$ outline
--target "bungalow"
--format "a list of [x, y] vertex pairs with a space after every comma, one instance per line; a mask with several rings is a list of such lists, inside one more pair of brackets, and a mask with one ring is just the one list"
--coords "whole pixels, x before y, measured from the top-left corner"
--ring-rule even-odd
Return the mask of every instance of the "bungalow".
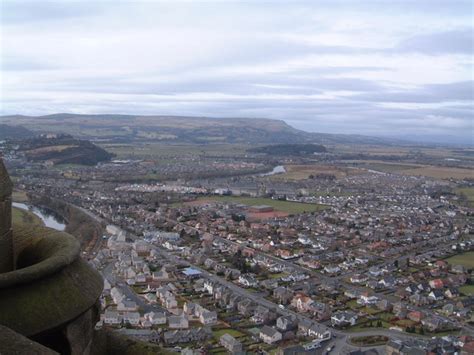
[[232, 354], [239, 354], [243, 353], [243, 347], [242, 343], [229, 334], [226, 333], [220, 337], [220, 343], [226, 350]]
[[259, 335], [263, 342], [267, 343], [268, 344], [273, 344], [283, 339], [282, 333], [281, 333], [274, 328], [266, 325], [264, 325], [260, 330], [260, 331]]

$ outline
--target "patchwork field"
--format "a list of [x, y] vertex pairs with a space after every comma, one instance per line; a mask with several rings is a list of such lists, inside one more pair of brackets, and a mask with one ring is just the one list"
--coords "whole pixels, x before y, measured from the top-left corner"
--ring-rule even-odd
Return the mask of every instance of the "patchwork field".
[[383, 172], [409, 175], [430, 177], [436, 179], [462, 179], [469, 178], [474, 179], [474, 170], [472, 169], [441, 166], [436, 166], [416, 164], [406, 163], [393, 163], [376, 160], [356, 160], [348, 162], [357, 164], [361, 168]]
[[[228, 196], [211, 196], [207, 197], [203, 197], [198, 199], [195, 203], [205, 203], [211, 201], [226, 202], [230, 202], [244, 205], [248, 206], [261, 205], [267, 205], [273, 207], [275, 211], [290, 214], [297, 214], [307, 212], [313, 212], [322, 210], [328, 207], [327, 206], [316, 204], [310, 204], [288, 201], [284, 201], [274, 200], [270, 198], [256, 198], [250, 197]], [[255, 215], [263, 215], [268, 213], [255, 213]], [[195, 202], [191, 202], [192, 205]]]
[[400, 170], [399, 173], [407, 175], [425, 176], [434, 178], [435, 179], [458, 179], [462, 180], [467, 178], [474, 179], [474, 170], [469, 169], [448, 167], [430, 166], [427, 166], [419, 168], [404, 170]]
[[453, 265], [462, 265], [467, 268], [474, 268], [474, 252], [472, 251], [470, 252], [464, 253], [456, 255], [445, 260], [450, 264]]

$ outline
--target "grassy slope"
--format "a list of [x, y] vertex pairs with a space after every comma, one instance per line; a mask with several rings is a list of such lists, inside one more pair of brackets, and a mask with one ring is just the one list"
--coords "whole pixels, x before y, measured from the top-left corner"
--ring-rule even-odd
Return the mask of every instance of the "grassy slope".
[[22, 224], [27, 225], [40, 226], [44, 225], [43, 221], [37, 216], [33, 213], [32, 212], [16, 208], [12, 208], [12, 220], [13, 224]]

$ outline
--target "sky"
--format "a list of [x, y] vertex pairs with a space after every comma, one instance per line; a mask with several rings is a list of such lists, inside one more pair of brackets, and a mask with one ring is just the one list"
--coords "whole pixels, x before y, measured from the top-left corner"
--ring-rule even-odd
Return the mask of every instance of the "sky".
[[473, 67], [473, 2], [452, 0], [322, 1], [120, 1], [41, 1], [1, 0], [0, 10], [0, 114], [42, 115], [62, 112], [208, 116], [225, 118], [250, 117], [282, 119], [296, 128], [316, 132], [359, 134], [445, 143], [474, 144]]

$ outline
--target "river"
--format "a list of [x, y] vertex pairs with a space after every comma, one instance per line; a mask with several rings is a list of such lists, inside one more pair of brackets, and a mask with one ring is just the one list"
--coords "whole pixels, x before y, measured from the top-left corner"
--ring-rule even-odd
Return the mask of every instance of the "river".
[[44, 223], [48, 227], [60, 231], [64, 231], [66, 226], [65, 221], [61, 217], [47, 209], [29, 205], [22, 203], [13, 202], [12, 205], [17, 208], [29, 211], [33, 213], [39, 217]]

